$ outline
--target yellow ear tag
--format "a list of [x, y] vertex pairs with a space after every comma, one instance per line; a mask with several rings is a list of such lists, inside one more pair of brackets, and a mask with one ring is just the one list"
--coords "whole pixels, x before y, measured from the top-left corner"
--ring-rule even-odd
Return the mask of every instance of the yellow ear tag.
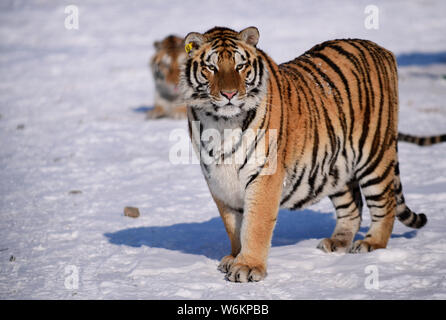
[[185, 50], [188, 54], [190, 52], [193, 46], [191, 42], [185, 45]]

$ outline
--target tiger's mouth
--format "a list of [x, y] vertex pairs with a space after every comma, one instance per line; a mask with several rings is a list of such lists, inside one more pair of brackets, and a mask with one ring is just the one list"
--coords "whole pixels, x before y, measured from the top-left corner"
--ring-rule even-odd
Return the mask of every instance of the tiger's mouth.
[[245, 104], [243, 102], [237, 105], [231, 102], [227, 103], [223, 105], [219, 105], [214, 103], [212, 103], [213, 113], [214, 115], [223, 117], [228, 118], [235, 117], [242, 113], [244, 109], [242, 109]]
[[235, 107], [242, 108], [245, 103], [243, 97], [237, 96], [231, 99], [220, 97], [217, 98], [213, 96], [211, 96], [211, 100], [212, 104], [217, 106], [220, 108], [226, 108]]

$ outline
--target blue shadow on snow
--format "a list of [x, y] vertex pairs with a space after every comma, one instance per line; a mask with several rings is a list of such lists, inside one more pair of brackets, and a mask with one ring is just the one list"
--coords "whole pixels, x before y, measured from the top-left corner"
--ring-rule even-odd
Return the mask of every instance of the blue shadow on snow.
[[406, 66], [425, 66], [433, 64], [446, 64], [446, 52], [441, 52], [427, 53], [415, 52], [411, 53], [401, 54], [397, 56], [397, 62], [399, 67]]
[[[132, 228], [122, 230], [112, 233], [108, 233], [104, 234], [112, 244], [136, 247], [146, 246], [154, 248], [161, 248], [179, 251], [185, 253], [203, 255], [212, 259], [219, 259], [230, 252], [229, 240], [222, 221], [220, 217], [215, 217], [207, 221], [194, 223], [181, 223], [168, 226], [155, 226]], [[296, 211], [280, 210], [272, 241], [272, 247], [292, 245], [304, 240], [311, 239], [322, 239], [330, 236], [335, 226], [335, 221], [333, 214], [322, 213], [309, 210]], [[397, 235], [392, 235], [392, 238], [412, 238], [416, 235], [416, 231], [412, 231]], [[368, 228], [362, 227], [359, 232], [366, 232]]]
[[145, 113], [150, 110], [154, 108], [155, 107], [151, 106], [141, 105], [141, 106], [134, 108], [131, 110], [137, 113]]

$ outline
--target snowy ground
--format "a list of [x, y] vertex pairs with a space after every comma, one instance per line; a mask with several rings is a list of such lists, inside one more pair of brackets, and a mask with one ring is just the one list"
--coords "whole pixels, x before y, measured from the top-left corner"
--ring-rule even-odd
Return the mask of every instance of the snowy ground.
[[[422, 230], [414, 231], [397, 222], [388, 249], [361, 255], [325, 254], [315, 248], [319, 240], [330, 235], [335, 223], [332, 207], [328, 199], [301, 212], [281, 211], [270, 252], [268, 277], [261, 283], [231, 284], [216, 269], [219, 259], [230, 250], [227, 237], [198, 165], [174, 165], [169, 162], [170, 132], [177, 128], [186, 128], [185, 122], [169, 120], [146, 121], [139, 109], [152, 105], [153, 83], [147, 68], [148, 57], [153, 53], [152, 42], [170, 33], [203, 32], [217, 24], [239, 29], [252, 25], [259, 27], [261, 36], [259, 45], [279, 63], [293, 58], [323, 40], [348, 37], [369, 38], [395, 52], [400, 58], [400, 131], [416, 134], [437, 134], [446, 131], [446, 1], [372, 1], [380, 10], [379, 30], [366, 30], [364, 8], [371, 2], [311, 1], [257, 1], [253, 2], [229, 1], [76, 1], [1, 1], [0, 9], [0, 299], [284, 299], [403, 299], [422, 298], [446, 299], [446, 144], [424, 148], [400, 144], [400, 168], [407, 201], [413, 210], [427, 213], [430, 222]], [[79, 6], [79, 30], [66, 30], [64, 7], [70, 4]], [[373, 268], [378, 271], [379, 289], [367, 289], [365, 283]], [[141, 217], [134, 219], [123, 216], [123, 208], [128, 205], [140, 207]], [[369, 219], [366, 211], [361, 233], [365, 234]]]

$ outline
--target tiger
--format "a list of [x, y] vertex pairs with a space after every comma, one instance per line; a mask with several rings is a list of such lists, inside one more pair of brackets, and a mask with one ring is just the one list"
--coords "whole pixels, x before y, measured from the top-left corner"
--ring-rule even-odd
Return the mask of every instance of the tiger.
[[175, 35], [169, 35], [162, 40], [153, 42], [156, 51], [149, 61], [149, 65], [151, 69], [155, 84], [155, 96], [154, 107], [146, 112], [146, 119], [153, 119], [167, 117], [178, 119], [186, 119], [186, 107], [181, 98], [179, 87], [180, 67], [184, 62], [186, 55], [183, 43], [183, 38]]
[[[230, 282], [247, 282], [263, 280], [267, 273], [267, 260], [279, 209], [300, 210], [328, 196], [335, 208], [336, 224], [331, 236], [320, 241], [317, 247], [325, 252], [364, 253], [386, 247], [393, 229], [395, 217], [408, 227], [419, 229], [427, 223], [426, 214], [413, 212], [406, 204], [401, 183], [397, 150], [398, 132], [398, 77], [396, 60], [393, 53], [368, 40], [354, 39], [340, 39], [327, 41], [317, 45], [289, 62], [277, 64], [263, 51], [257, 47], [259, 32], [256, 27], [249, 27], [238, 32], [226, 27], [215, 27], [204, 33], [192, 32], [185, 37], [186, 60], [181, 72], [180, 84], [183, 98], [187, 106], [188, 131], [194, 151], [200, 161], [200, 167], [223, 222], [231, 244], [231, 253], [221, 259], [218, 268]], [[371, 224], [364, 238], [354, 241], [362, 220], [363, 195], [371, 216]], [[211, 138], [210, 132], [219, 134], [221, 139]], [[249, 131], [251, 138], [244, 140]], [[225, 135], [226, 130], [235, 134]], [[233, 158], [239, 161], [225, 161]]]

